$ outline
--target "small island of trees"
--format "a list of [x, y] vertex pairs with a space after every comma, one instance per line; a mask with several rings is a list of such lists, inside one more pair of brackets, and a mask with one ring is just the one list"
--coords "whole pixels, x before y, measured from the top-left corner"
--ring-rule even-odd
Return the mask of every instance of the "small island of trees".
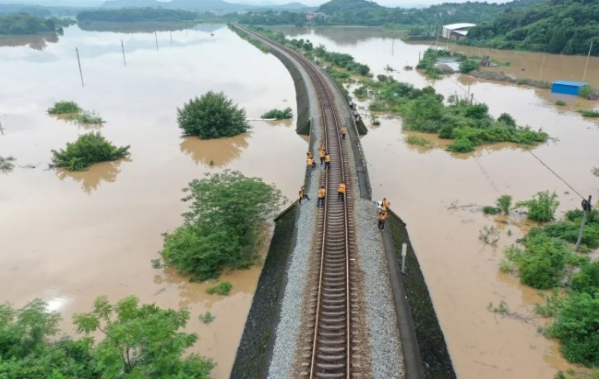
[[184, 104], [183, 108], [177, 108], [179, 127], [182, 129], [185, 136], [197, 136], [201, 139], [210, 139], [234, 136], [245, 132], [251, 127], [247, 124], [245, 111], [236, 105], [221, 92], [217, 93], [210, 90], [199, 98], [197, 97]]
[[64, 20], [56, 18], [43, 18], [24, 13], [19, 13], [15, 14], [0, 16], [0, 35], [27, 35], [43, 33], [62, 33], [62, 27], [70, 25], [74, 23], [72, 20], [66, 19]]

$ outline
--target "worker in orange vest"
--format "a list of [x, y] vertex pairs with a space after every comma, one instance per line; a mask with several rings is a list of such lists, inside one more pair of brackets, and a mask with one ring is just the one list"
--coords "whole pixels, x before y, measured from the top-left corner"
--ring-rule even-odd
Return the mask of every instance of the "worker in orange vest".
[[387, 217], [387, 212], [385, 211], [381, 211], [378, 217], [378, 228], [380, 231], [384, 231], [385, 223], [385, 221]]
[[341, 182], [338, 187], [338, 201], [344, 201], [344, 198], [346, 190], [346, 186], [344, 182]]
[[325, 166], [325, 170], [330, 169], [331, 157], [328, 152], [325, 152], [325, 158], [324, 156]]
[[342, 126], [341, 131], [340, 129], [342, 135], [342, 139], [345, 139], [347, 131], [347, 128], [344, 126]]
[[306, 161], [307, 173], [312, 173], [313, 167], [313, 159], [309, 157]]
[[322, 143], [321, 141], [320, 150], [324, 150], [322, 151], [326, 150], [325, 142], [323, 141]]
[[385, 198], [383, 198], [381, 205], [381, 209], [382, 211], [387, 212], [388, 209], [391, 203]]
[[322, 166], [324, 162], [325, 156], [325, 151], [324, 149], [320, 149], [319, 151], [320, 165]]
[[322, 185], [318, 192], [318, 198], [317, 207], [321, 206], [321, 204], [324, 208], [325, 202], [326, 191], [323, 185]]
[[311, 200], [310, 199], [307, 195], [305, 191], [304, 187], [301, 187], [300, 191], [299, 192], [299, 204], [301, 204], [301, 202], [305, 197], [307, 200]]

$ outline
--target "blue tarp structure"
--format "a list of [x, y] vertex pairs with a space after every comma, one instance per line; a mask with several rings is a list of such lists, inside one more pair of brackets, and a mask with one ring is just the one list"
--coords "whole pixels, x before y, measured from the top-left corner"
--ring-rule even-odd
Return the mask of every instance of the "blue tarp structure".
[[573, 95], [578, 96], [580, 88], [588, 83], [562, 80], [559, 80], [552, 83], [551, 92], [554, 93]]

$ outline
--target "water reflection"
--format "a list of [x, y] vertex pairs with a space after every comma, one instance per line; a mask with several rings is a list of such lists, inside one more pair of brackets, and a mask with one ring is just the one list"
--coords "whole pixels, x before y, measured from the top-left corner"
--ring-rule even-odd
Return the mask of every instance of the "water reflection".
[[249, 133], [245, 133], [234, 137], [218, 139], [202, 140], [196, 137], [184, 137], [180, 145], [180, 151], [192, 157], [193, 161], [197, 164], [201, 163], [208, 166], [217, 167], [221, 167], [227, 164], [233, 160], [239, 157], [243, 150], [248, 147], [248, 140]]
[[9, 47], [28, 46], [32, 49], [41, 51], [45, 49], [48, 43], [54, 43], [58, 42], [59, 38], [58, 34], [54, 33], [50, 34], [29, 35], [9, 36], [0, 36], [0, 48], [5, 46]]
[[102, 182], [112, 183], [116, 181], [116, 177], [120, 172], [120, 166], [122, 162], [131, 162], [131, 158], [125, 158], [115, 161], [98, 163], [93, 165], [86, 171], [69, 171], [65, 169], [57, 169], [56, 172], [57, 177], [62, 181], [68, 178], [70, 178], [77, 182], [80, 182], [84, 191], [89, 194], [98, 189], [98, 188]]

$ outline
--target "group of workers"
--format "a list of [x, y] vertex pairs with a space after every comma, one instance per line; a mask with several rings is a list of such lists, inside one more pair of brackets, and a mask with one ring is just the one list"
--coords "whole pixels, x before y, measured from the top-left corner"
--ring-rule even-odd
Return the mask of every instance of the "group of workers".
[[[385, 225], [385, 221], [388, 215], [388, 210], [390, 203], [385, 197], [380, 204], [380, 211], [378, 217], [378, 229], [384, 232]], [[326, 170], [330, 168], [331, 162], [331, 156], [326, 150], [325, 142], [321, 142], [319, 150], [320, 166], [325, 165], [324, 169]], [[316, 167], [316, 163], [313, 158], [313, 154], [310, 151], [306, 153], [307, 157], [306, 161], [307, 171], [310, 174]], [[325, 207], [326, 188], [322, 185], [318, 191], [318, 196], [317, 207]], [[345, 201], [346, 185], [343, 181], [338, 186], [338, 201]], [[304, 187], [301, 187], [299, 193], [299, 205], [305, 199], [310, 200], [306, 192]], [[342, 126], [340, 132], [343, 140], [345, 139], [347, 132], [346, 126]]]

